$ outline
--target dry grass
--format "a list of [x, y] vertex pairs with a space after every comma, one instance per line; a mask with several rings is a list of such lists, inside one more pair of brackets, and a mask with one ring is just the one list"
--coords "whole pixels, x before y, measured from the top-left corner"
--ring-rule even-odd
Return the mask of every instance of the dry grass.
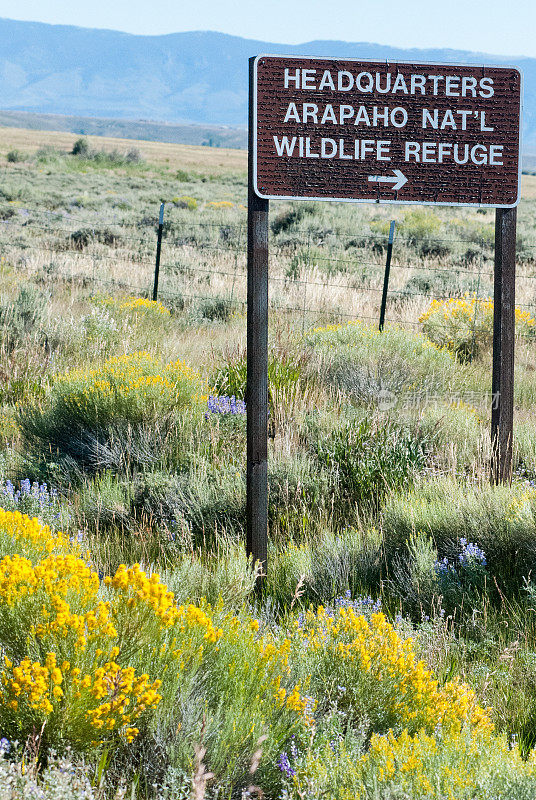
[[532, 200], [536, 199], [536, 176], [532, 175], [523, 175], [522, 178], [521, 189], [521, 193], [522, 199], [527, 200]]
[[[240, 347], [245, 336], [246, 272], [245, 233], [246, 212], [241, 203], [229, 203], [232, 209], [220, 209], [211, 201], [230, 196], [231, 182], [225, 182], [225, 176], [241, 174], [238, 196], [243, 193], [247, 154], [243, 151], [100, 137], [87, 137], [92, 148], [122, 151], [138, 146], [148, 164], [167, 174], [166, 192], [195, 194], [199, 207], [192, 213], [169, 206], [166, 218], [174, 224], [172, 234], [164, 239], [160, 281], [160, 298], [165, 302], [181, 297], [189, 309], [209, 298], [227, 301], [234, 313], [227, 325], [210, 325], [203, 318], [185, 328], [178, 327], [161, 345], [163, 351], [209, 365], [225, 346]], [[53, 164], [45, 168], [51, 182], [57, 179], [57, 196], [77, 189], [84, 198], [108, 186], [95, 209], [71, 210], [58, 223], [46, 216], [46, 228], [33, 227], [23, 219], [1, 231], [5, 268], [1, 274], [3, 292], [14, 293], [22, 277], [44, 286], [52, 295], [56, 310], [63, 305], [63, 313], [77, 315], [89, 293], [114, 295], [131, 294], [148, 296], [153, 284], [155, 237], [152, 227], [140, 228], [136, 222], [144, 213], [156, 214], [158, 205], [143, 194], [152, 183], [150, 170], [128, 177], [118, 170], [114, 173], [64, 174], [59, 179]], [[346, 249], [344, 236], [338, 239], [337, 229], [373, 231], [382, 242], [381, 226], [394, 216], [403, 227], [407, 208], [318, 204], [313, 219], [322, 236], [292, 228], [287, 245], [276, 238], [270, 249], [270, 303], [273, 311], [284, 310], [283, 323], [301, 331], [320, 323], [360, 318], [374, 324], [379, 317], [385, 255], [381, 248]], [[417, 287], [424, 274], [449, 276], [459, 270], [469, 290], [478, 289], [481, 297], [491, 293], [491, 258], [462, 261], [464, 248], [480, 246], [469, 239], [462, 245], [455, 225], [459, 223], [465, 237], [473, 230], [492, 228], [493, 212], [478, 213], [476, 209], [434, 209], [422, 211], [442, 224], [438, 239], [448, 236], [452, 251], [447, 255], [424, 255], [408, 246], [398, 227], [390, 283], [387, 320], [407, 324], [410, 330], [417, 330], [419, 317], [429, 306], [430, 296], [448, 293], [452, 288], [423, 291]], [[119, 242], [111, 247], [94, 240], [80, 250], [69, 248], [66, 228], [107, 225], [108, 198], [124, 196], [135, 210], [118, 219]], [[0, 127], [0, 154], [15, 148], [32, 156], [39, 147], [49, 146], [69, 153], [77, 135]], [[536, 298], [534, 264], [527, 260], [518, 265], [517, 302], [534, 312]], [[28, 185], [36, 166], [29, 162], [6, 165], [5, 176], [16, 186]], [[536, 176], [523, 176], [523, 197], [519, 215], [531, 221], [531, 200], [536, 199]], [[217, 179], [182, 186], [166, 170], [182, 169]], [[48, 178], [40, 175], [34, 196], [46, 209]], [[13, 203], [33, 211], [30, 197]], [[283, 204], [273, 204], [273, 219]], [[479, 284], [478, 273], [488, 273]], [[227, 226], [230, 240], [223, 236]]]
[[[168, 166], [172, 169], [198, 170], [207, 175], [217, 176], [229, 173], [244, 173], [247, 169], [247, 153], [243, 150], [216, 148], [107, 137], [86, 136], [91, 147], [109, 152], [116, 150], [127, 151], [133, 148], [138, 148], [147, 162], [159, 166]], [[65, 132], [36, 131], [24, 129], [0, 127], [0, 154], [4, 156], [12, 149], [17, 149], [26, 154], [31, 154], [41, 147], [52, 147], [61, 151], [70, 152], [79, 135]]]

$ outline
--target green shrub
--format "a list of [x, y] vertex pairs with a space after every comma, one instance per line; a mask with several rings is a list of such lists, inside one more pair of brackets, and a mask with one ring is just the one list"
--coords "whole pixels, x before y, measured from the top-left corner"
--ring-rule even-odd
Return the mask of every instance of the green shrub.
[[122, 331], [118, 323], [112, 314], [105, 308], [93, 307], [89, 313], [82, 316], [79, 321], [79, 329], [84, 338], [86, 346], [92, 344], [96, 350], [105, 353], [119, 344]]
[[516, 596], [522, 591], [525, 579], [535, 572], [536, 564], [536, 492], [524, 486], [473, 486], [461, 485], [449, 478], [439, 478], [417, 487], [409, 493], [394, 495], [388, 499], [382, 512], [385, 556], [388, 565], [399, 559], [412, 562], [408, 547], [415, 532], [421, 532], [430, 538], [441, 562], [445, 558], [452, 563], [459, 561], [461, 540], [477, 545], [484, 552], [488, 571], [494, 577], [487, 586], [492, 597], [496, 585], [505, 596]]
[[476, 289], [477, 276], [469, 276], [465, 273], [453, 269], [449, 270], [443, 269], [439, 271], [416, 269], [414, 274], [407, 281], [402, 290], [401, 296], [410, 298], [416, 295], [421, 297], [429, 295], [442, 296], [449, 295], [453, 297], [457, 297]]
[[13, 746], [8, 742], [0, 756], [0, 800], [12, 800], [18, 798], [34, 797], [40, 800], [96, 800], [101, 792], [93, 790], [89, 776], [90, 769], [73, 761], [67, 756], [58, 757], [53, 751], [47, 753], [47, 765], [42, 772], [26, 753], [20, 756], [13, 752]]
[[404, 218], [400, 226], [401, 231], [404, 237], [410, 242], [416, 244], [421, 240], [426, 238], [433, 237], [438, 234], [441, 228], [442, 222], [439, 216], [434, 212], [427, 209], [419, 208], [404, 211]]
[[17, 346], [28, 336], [36, 332], [43, 322], [45, 314], [48, 297], [32, 285], [21, 286], [18, 294], [13, 302], [3, 299], [0, 305], [0, 331], [2, 339], [6, 347], [11, 350]]
[[142, 163], [144, 159], [140, 150], [136, 147], [130, 147], [126, 152], [124, 156], [125, 161], [129, 164], [138, 164]]
[[201, 318], [213, 322], [228, 322], [232, 312], [232, 304], [228, 299], [219, 297], [213, 298], [204, 298], [198, 301], [196, 311]]
[[37, 150], [35, 156], [38, 163], [43, 164], [59, 164], [62, 158], [65, 156], [65, 152], [57, 149], [49, 145], [45, 145]]
[[[131, 509], [132, 484], [118, 477], [112, 471], [104, 471], [91, 478], [87, 478], [83, 481], [77, 496], [77, 511], [81, 518], [81, 526], [93, 532], [109, 534], [115, 530], [120, 530], [123, 534], [131, 530], [134, 522]], [[119, 563], [133, 560], [128, 558], [126, 551]]]
[[314, 213], [314, 208], [303, 203], [296, 206], [285, 207], [276, 215], [271, 223], [271, 229], [274, 235], [286, 232], [300, 222], [306, 214]]
[[102, 166], [120, 166], [137, 165], [143, 163], [143, 158], [141, 153], [138, 148], [132, 147], [122, 154], [117, 150], [108, 151], [103, 149], [99, 150], [93, 149], [86, 138], [83, 137], [76, 140], [70, 153], [81, 161], [92, 163]]
[[493, 224], [482, 222], [477, 223], [477, 222], [470, 221], [465, 223], [462, 228], [463, 233], [469, 241], [479, 245], [483, 248], [494, 248], [495, 232], [495, 228]]
[[309, 372], [311, 379], [343, 392], [357, 403], [388, 408], [394, 406], [409, 394], [420, 395], [435, 394], [447, 388], [451, 390], [460, 383], [461, 377], [452, 356], [446, 351], [432, 344], [427, 338], [393, 326], [386, 327], [381, 334], [377, 329], [357, 321], [346, 324], [326, 326], [312, 330], [304, 339], [311, 352]]
[[428, 257], [445, 258], [451, 254], [453, 247], [448, 241], [428, 240], [425, 239], [420, 245], [419, 250], [421, 256]]
[[75, 250], [82, 251], [86, 249], [91, 243], [100, 243], [112, 247], [118, 246], [122, 240], [121, 234], [108, 228], [82, 228], [70, 233], [67, 242], [68, 246]]
[[89, 155], [90, 151], [90, 146], [88, 140], [83, 137], [76, 140], [71, 151], [72, 155], [79, 156], [85, 158]]
[[9, 163], [16, 163], [24, 161], [24, 155], [18, 149], [13, 149], [7, 152], [6, 158]]

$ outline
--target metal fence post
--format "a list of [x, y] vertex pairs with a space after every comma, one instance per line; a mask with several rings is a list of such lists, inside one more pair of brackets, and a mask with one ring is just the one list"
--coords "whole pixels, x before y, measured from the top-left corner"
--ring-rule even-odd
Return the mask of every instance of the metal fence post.
[[155, 268], [152, 300], [156, 301], [158, 297], [158, 290], [159, 274], [161, 253], [162, 235], [163, 231], [164, 213], [165, 204], [163, 201], [160, 206], [157, 240], [157, 244]]
[[387, 298], [391, 261], [393, 246], [396, 221], [392, 220], [390, 224], [385, 271], [381, 304], [379, 326], [379, 332], [383, 331], [385, 319], [386, 304]]

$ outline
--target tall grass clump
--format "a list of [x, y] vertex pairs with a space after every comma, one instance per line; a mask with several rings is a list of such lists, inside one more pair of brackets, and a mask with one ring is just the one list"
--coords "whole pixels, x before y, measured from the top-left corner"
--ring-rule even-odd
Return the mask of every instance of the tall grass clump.
[[218, 467], [200, 457], [176, 474], [164, 472], [143, 472], [134, 483], [134, 494], [131, 507], [134, 514], [167, 529], [172, 536], [181, 536], [184, 542], [189, 541], [198, 544], [212, 540], [216, 533], [225, 531], [231, 536], [236, 537], [243, 533], [245, 502], [245, 487], [242, 473], [232, 468]]
[[367, 596], [372, 587], [379, 585], [381, 559], [381, 538], [377, 529], [360, 526], [346, 528], [336, 532], [326, 530], [301, 542], [291, 541], [284, 546], [281, 542], [278, 547], [272, 546], [269, 555], [270, 568], [265, 580], [267, 593], [276, 607], [282, 609], [297, 605], [302, 608], [317, 604], [330, 605], [338, 598], [348, 595], [352, 597]]
[[[269, 401], [272, 411], [277, 403], [278, 398], [290, 395], [304, 388], [307, 382], [305, 367], [308, 359], [306, 354], [294, 347], [290, 347], [286, 350], [280, 351], [275, 347], [271, 351], [268, 362], [268, 383]], [[233, 396], [241, 399], [245, 398], [247, 369], [247, 360], [245, 352], [239, 351], [229, 357], [219, 368], [213, 378], [212, 383], [215, 393]]]
[[356, 414], [343, 419], [329, 431], [322, 428], [313, 416], [308, 423], [310, 442], [317, 464], [328, 476], [332, 497], [332, 509], [342, 523], [352, 509], [377, 510], [389, 492], [410, 485], [425, 465], [428, 443], [414, 431], [381, 417], [374, 419], [368, 417], [362, 418]]
[[[461, 601], [465, 590], [472, 588], [483, 589], [484, 577], [491, 598], [497, 590], [503, 595], [512, 597], [519, 596], [536, 568], [536, 491], [526, 486], [471, 486], [461, 485], [451, 478], [440, 478], [418, 486], [412, 492], [390, 496], [384, 507], [382, 521], [386, 562], [391, 572], [405, 562], [408, 568], [401, 574], [409, 574], [417, 561], [415, 551], [416, 535], [428, 540], [432, 548], [429, 563], [436, 593], [444, 595], [446, 590], [458, 587], [457, 601]], [[402, 585], [400, 591], [405, 598], [408, 594], [409, 587]]]
[[139, 460], [144, 461], [144, 452], [156, 446], [163, 447], [169, 431], [184, 412], [200, 405], [206, 393], [206, 386], [200, 375], [184, 362], [178, 361], [164, 365], [160, 360], [145, 352], [137, 352], [132, 354], [108, 359], [98, 368], [73, 370], [57, 377], [45, 402], [22, 409], [19, 414], [19, 422], [23, 435], [29, 443], [48, 452], [52, 456], [69, 457], [81, 467], [99, 466], [99, 447], [101, 461], [105, 466], [107, 455], [114, 462], [114, 446], [124, 450], [128, 446], [136, 461], [135, 447], [139, 452]]

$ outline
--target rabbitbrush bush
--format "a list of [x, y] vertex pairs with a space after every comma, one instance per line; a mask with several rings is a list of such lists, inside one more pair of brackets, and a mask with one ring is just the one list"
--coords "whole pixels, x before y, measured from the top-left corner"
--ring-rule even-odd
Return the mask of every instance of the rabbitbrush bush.
[[257, 740], [269, 729], [270, 737], [265, 749], [272, 757], [289, 734], [305, 725], [307, 703], [290, 673], [288, 661], [290, 641], [259, 634], [259, 623], [246, 614], [237, 615], [206, 603], [179, 605], [157, 575], [148, 575], [138, 566], [120, 566], [114, 575], [101, 581], [69, 539], [21, 513], [0, 511], [0, 646], [3, 663], [0, 678], [0, 736], [23, 743], [32, 734], [41, 732], [44, 745], [63, 749], [69, 745], [76, 751], [127, 746], [139, 736], [172, 746], [176, 766], [190, 771], [193, 761], [193, 746], [204, 735], [209, 766], [223, 784], [232, 785], [246, 774]]
[[536, 771], [533, 755], [527, 762], [522, 759], [517, 748], [510, 748], [504, 738], [491, 735], [473, 735], [466, 729], [457, 734], [445, 733], [439, 728], [432, 736], [421, 730], [413, 736], [404, 729], [398, 736], [391, 730], [385, 735], [373, 734], [367, 748], [359, 737], [344, 735], [329, 740], [321, 735], [287, 764], [284, 796], [288, 800], [323, 798], [327, 800], [495, 800], [532, 800], [536, 787]]
[[[136, 742], [140, 740], [146, 762], [138, 762], [138, 769], [154, 770], [161, 759], [160, 781], [168, 767], [190, 777], [195, 769], [194, 746], [202, 741], [205, 748], [204, 765], [213, 775], [213, 790], [229, 794], [251, 783], [249, 764], [263, 736], [263, 753], [255, 781], [273, 796], [319, 797], [316, 786], [328, 797], [491, 797], [488, 786], [501, 787], [502, 797], [521, 799], [528, 783], [535, 789], [534, 760], [523, 763], [516, 748], [511, 751], [493, 731], [489, 712], [478, 704], [473, 690], [455, 678], [442, 685], [415, 655], [412, 640], [401, 636], [381, 613], [356, 613], [353, 606], [311, 610], [290, 620], [286, 626], [267, 628], [245, 611], [229, 613], [219, 604], [180, 605], [157, 575], [147, 575], [138, 565], [121, 567], [102, 581], [68, 538], [19, 513], [0, 511], [0, 641], [3, 664], [0, 676], [0, 737], [23, 742], [31, 735], [40, 734], [43, 754], [49, 747], [77, 752], [118, 749], [134, 763]], [[353, 741], [351, 753], [344, 750]]]
[[381, 613], [373, 613], [369, 620], [349, 607], [342, 606], [335, 611], [328, 611], [320, 606], [316, 612], [311, 610], [297, 618], [294, 626], [292, 656], [298, 662], [302, 662], [304, 672], [310, 676], [309, 690], [320, 699], [320, 710], [328, 711], [328, 699], [337, 698], [337, 706], [345, 711], [347, 720], [357, 725], [367, 718], [371, 732], [385, 733], [391, 728], [404, 727], [412, 734], [422, 730], [432, 733], [438, 725], [446, 731], [459, 732], [465, 724], [477, 733], [491, 730], [489, 714], [478, 705], [474, 692], [456, 678], [440, 687], [429, 669], [414, 654], [412, 638], [403, 639]]
[[74, 370], [58, 377], [54, 383], [48, 411], [51, 425], [69, 425], [88, 427], [104, 426], [119, 419], [132, 423], [149, 421], [186, 407], [199, 398], [206, 387], [199, 374], [184, 362], [179, 361], [164, 365], [155, 357], [145, 352], [137, 352], [132, 354], [108, 359], [99, 368]]
[[[475, 293], [466, 292], [462, 298], [451, 298], [444, 300], [433, 299], [429, 308], [419, 319], [423, 326], [423, 333], [434, 343], [456, 354], [461, 361], [469, 361], [480, 353], [485, 348], [490, 346], [493, 338], [493, 324], [494, 304], [492, 298], [478, 299]], [[516, 334], [522, 336], [534, 336], [536, 329], [536, 320], [527, 312], [515, 307], [515, 326]]]
[[170, 317], [170, 311], [161, 302], [139, 297], [131, 297], [120, 299], [113, 297], [106, 297], [97, 302], [98, 304], [115, 312], [121, 316], [136, 317], [136, 321], [141, 320], [157, 323]]
[[[19, 416], [22, 433], [28, 441], [52, 453], [69, 456], [82, 464], [93, 461], [98, 463], [99, 449], [106, 455], [106, 448], [113, 450], [109, 440], [119, 442], [131, 439], [130, 447], [134, 452], [136, 440], [140, 440], [139, 450], [156, 448], [150, 437], [165, 439], [167, 430], [189, 409], [197, 407], [207, 395], [206, 383], [197, 372], [182, 361], [165, 364], [145, 351], [131, 354], [107, 359], [101, 366], [91, 369], [84, 368], [71, 371], [57, 377], [46, 401], [41, 405], [36, 404], [21, 410]], [[163, 442], [158, 440], [156, 449], [162, 450]]]
[[480, 706], [473, 691], [456, 678], [440, 686], [428, 668], [415, 657], [412, 640], [402, 638], [381, 613], [356, 613], [351, 603], [332, 609], [311, 610], [297, 618], [292, 637], [291, 663], [298, 661], [309, 676], [309, 691], [319, 699], [316, 715], [317, 726], [310, 737], [301, 740], [297, 737], [280, 756], [279, 765], [284, 777], [284, 798], [360, 798], [367, 800], [467, 800], [476, 798], [490, 800], [530, 800], [536, 789], [536, 760], [533, 752], [525, 762], [516, 746], [509, 747], [505, 738], [494, 734], [489, 712]]

